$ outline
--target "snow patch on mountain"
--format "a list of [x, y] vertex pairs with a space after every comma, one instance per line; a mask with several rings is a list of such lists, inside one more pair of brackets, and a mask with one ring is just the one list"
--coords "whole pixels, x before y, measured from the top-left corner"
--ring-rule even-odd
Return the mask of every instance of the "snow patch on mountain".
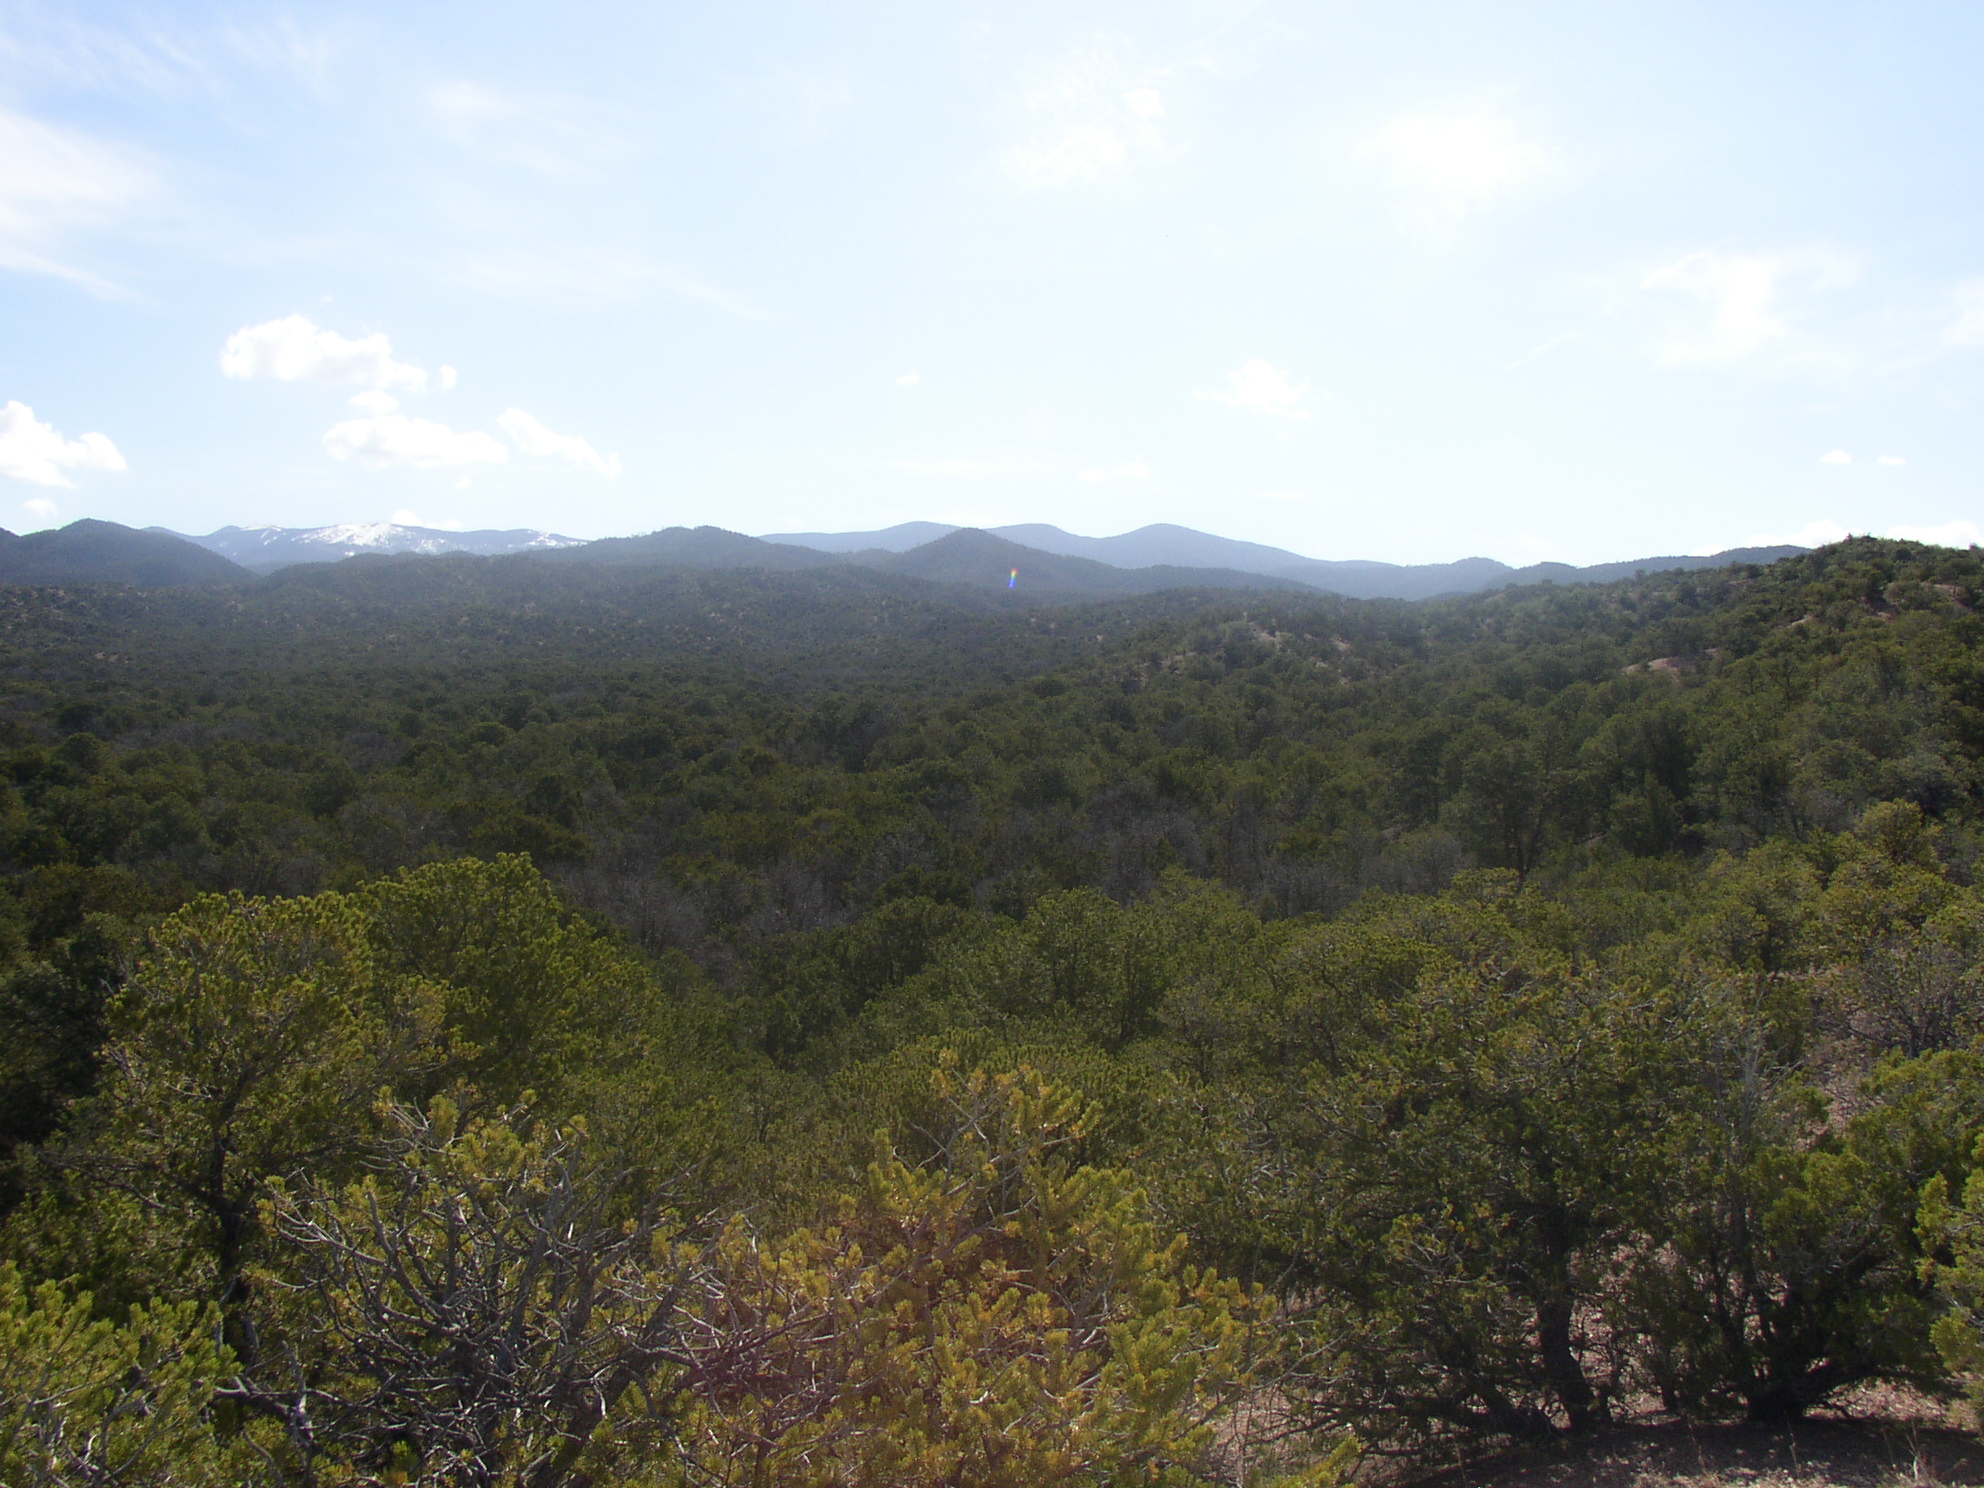
[[583, 546], [584, 540], [535, 529], [458, 531], [380, 522], [336, 524], [302, 530], [275, 526], [228, 526], [203, 536], [172, 533], [261, 573], [301, 563], [333, 562], [363, 554], [438, 556], [453, 553], [491, 556]]

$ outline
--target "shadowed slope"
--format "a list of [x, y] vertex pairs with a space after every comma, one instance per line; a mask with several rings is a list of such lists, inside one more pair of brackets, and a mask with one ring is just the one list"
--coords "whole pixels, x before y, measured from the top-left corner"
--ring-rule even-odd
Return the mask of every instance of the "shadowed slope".
[[84, 518], [61, 528], [21, 535], [0, 529], [0, 582], [18, 584], [125, 583], [154, 588], [244, 582], [254, 577], [248, 570], [189, 541], [165, 533], [141, 531], [110, 522]]

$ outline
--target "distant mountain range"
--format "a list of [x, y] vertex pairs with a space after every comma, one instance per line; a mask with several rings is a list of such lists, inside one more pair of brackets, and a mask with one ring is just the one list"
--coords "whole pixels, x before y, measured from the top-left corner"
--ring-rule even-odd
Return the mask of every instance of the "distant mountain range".
[[149, 587], [243, 582], [287, 568], [344, 561], [409, 562], [446, 558], [577, 564], [614, 570], [652, 568], [799, 570], [855, 566], [935, 583], [1011, 592], [1012, 603], [1065, 602], [1185, 589], [1324, 591], [1357, 598], [1420, 599], [1530, 582], [1604, 582], [1646, 572], [1771, 562], [1807, 550], [1790, 546], [1736, 549], [1708, 556], [1673, 555], [1584, 567], [1543, 563], [1519, 569], [1484, 557], [1427, 566], [1313, 559], [1289, 551], [1161, 523], [1109, 538], [1085, 538], [1042, 523], [983, 530], [914, 522], [874, 532], [753, 537], [714, 527], [670, 528], [634, 537], [585, 541], [529, 529], [456, 532], [383, 523], [303, 529], [226, 527], [200, 538], [85, 519], [62, 529], [18, 536], [0, 529], [0, 583], [125, 582]]
[[933, 540], [899, 550], [872, 547], [834, 552], [749, 537], [713, 527], [667, 529], [638, 537], [603, 540], [543, 555], [547, 560], [618, 567], [670, 565], [703, 568], [753, 567], [780, 570], [855, 565], [939, 583], [961, 583], [980, 588], [1016, 590], [1020, 602], [1147, 593], [1170, 588], [1304, 588], [1297, 582], [1229, 569], [1158, 566], [1130, 569], [1086, 558], [1054, 554], [976, 529], [942, 529]]
[[434, 555], [457, 553], [491, 556], [583, 546], [584, 540], [528, 529], [463, 532], [387, 523], [333, 525], [307, 529], [227, 526], [203, 536], [176, 533], [161, 527], [148, 528], [149, 532], [181, 538], [259, 574], [302, 563], [333, 562], [367, 553]]
[[[1791, 546], [1730, 549], [1713, 555], [1668, 555], [1579, 568], [1555, 562], [1517, 568], [1489, 558], [1468, 558], [1445, 564], [1403, 565], [1357, 560], [1318, 560], [1276, 547], [1215, 536], [1172, 524], [1154, 524], [1107, 538], [1083, 537], [1046, 524], [1023, 524], [986, 529], [992, 534], [1041, 552], [1087, 559], [1122, 569], [1139, 570], [1158, 566], [1226, 570], [1282, 580], [1351, 597], [1416, 599], [1547, 580], [1559, 582], [1606, 582], [1642, 571], [1711, 568], [1733, 563], [1767, 563], [1808, 550]], [[870, 548], [901, 554], [961, 529], [935, 523], [913, 522], [871, 532], [770, 534], [763, 540], [848, 556]]]
[[1295, 580], [1225, 567], [1162, 565], [1129, 568], [1084, 557], [1053, 553], [978, 529], [958, 529], [898, 554], [874, 549], [842, 555], [841, 559], [929, 581], [1003, 590], [1010, 586], [1021, 602], [1037, 598], [1076, 599], [1149, 593], [1180, 588], [1300, 590], [1309, 587]]

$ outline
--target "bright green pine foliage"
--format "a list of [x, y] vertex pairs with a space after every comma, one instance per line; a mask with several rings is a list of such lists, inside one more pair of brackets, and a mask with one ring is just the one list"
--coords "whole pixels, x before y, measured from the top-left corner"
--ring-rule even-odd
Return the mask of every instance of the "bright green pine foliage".
[[657, 995], [657, 969], [669, 975], [676, 993], [694, 981], [694, 972], [674, 957], [656, 968], [629, 954], [621, 940], [589, 922], [522, 856], [501, 856], [488, 863], [471, 859], [422, 866], [364, 886], [351, 897], [383, 976], [401, 983], [439, 988], [449, 1057], [425, 1082], [431, 1091], [465, 1083], [495, 1103], [508, 1104], [526, 1090], [560, 1107], [605, 1075], [656, 1054], [657, 1019], [676, 999]]
[[201, 1488], [208, 1484], [264, 1482], [262, 1449], [245, 1435], [224, 1443], [214, 1430], [208, 1411], [217, 1387], [227, 1382], [236, 1367], [229, 1351], [214, 1340], [218, 1321], [212, 1308], [188, 1302], [133, 1309], [123, 1326], [94, 1315], [91, 1297], [51, 1282], [30, 1290], [12, 1264], [0, 1264], [0, 1480], [14, 1488], [65, 1488], [74, 1484], [127, 1484], [137, 1488]]
[[[1056, 1483], [1188, 1483], [1212, 1442], [1211, 1419], [1264, 1367], [1272, 1302], [1185, 1263], [1183, 1239], [1161, 1240], [1128, 1173], [1070, 1165], [1065, 1153], [1089, 1121], [1080, 1100], [1029, 1071], [957, 1079], [954, 1062], [935, 1077], [949, 1119], [931, 1160], [912, 1167], [886, 1146], [859, 1193], [848, 1195], [831, 1218], [771, 1244], [737, 1224], [718, 1242], [708, 1293], [695, 1313], [702, 1381], [681, 1431], [695, 1481], [764, 1488], [780, 1485], [969, 1485], [973, 1488], [1023, 1488]], [[733, 1383], [723, 1368], [743, 1340], [760, 1350]], [[1306, 1482], [1330, 1482], [1350, 1453], [1341, 1449]]]
[[256, 1236], [255, 1206], [265, 1179], [304, 1167], [333, 1168], [352, 1159], [370, 1134], [377, 1093], [440, 1066], [447, 1057], [442, 988], [426, 980], [388, 975], [367, 937], [367, 918], [351, 898], [328, 893], [311, 899], [257, 901], [238, 895], [201, 899], [157, 925], [129, 981], [112, 1007], [101, 1088], [77, 1113], [50, 1158], [69, 1174], [88, 1229], [95, 1201], [129, 1198], [147, 1218], [145, 1235], [131, 1237], [158, 1267], [146, 1284], [206, 1296], [229, 1296]]
[[1951, 1203], [1951, 1186], [1946, 1176], [1939, 1174], [1925, 1185], [1918, 1215], [1919, 1231], [1926, 1254], [1921, 1267], [1924, 1279], [1935, 1285], [1947, 1308], [1933, 1323], [1932, 1341], [1947, 1371], [1963, 1385], [1974, 1405], [1984, 1405], [1984, 1141], [1980, 1141], [1973, 1169], [1965, 1176], [1958, 1203]]

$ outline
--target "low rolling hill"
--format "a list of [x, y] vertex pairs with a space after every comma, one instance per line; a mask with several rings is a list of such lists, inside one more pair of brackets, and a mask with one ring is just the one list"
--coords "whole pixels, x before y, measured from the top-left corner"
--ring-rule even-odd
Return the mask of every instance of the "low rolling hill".
[[[1733, 549], [1710, 555], [1665, 555], [1583, 567], [1545, 562], [1518, 568], [1491, 558], [1471, 557], [1445, 563], [1399, 564], [1367, 560], [1323, 560], [1269, 545], [1226, 538], [1165, 522], [1108, 537], [1085, 537], [1042, 522], [986, 529], [993, 535], [1050, 555], [1088, 560], [1120, 569], [1227, 570], [1296, 584], [1354, 598], [1424, 599], [1536, 582], [1601, 583], [1646, 572], [1718, 568], [1733, 563], [1769, 563], [1807, 550], [1790, 546]], [[772, 534], [765, 541], [843, 555], [871, 549], [903, 554], [960, 529], [929, 522], [912, 522], [869, 532]]]
[[1304, 590], [1308, 587], [1298, 582], [1229, 569], [1162, 566], [1127, 569], [1088, 559], [1053, 554], [977, 529], [961, 529], [897, 555], [854, 553], [848, 560], [929, 581], [1011, 591], [1020, 603], [1111, 597], [1187, 588]]
[[21, 584], [123, 583], [152, 588], [250, 582], [254, 576], [248, 569], [189, 541], [163, 532], [141, 531], [111, 522], [83, 518], [64, 527], [20, 535], [0, 528], [0, 583]]

